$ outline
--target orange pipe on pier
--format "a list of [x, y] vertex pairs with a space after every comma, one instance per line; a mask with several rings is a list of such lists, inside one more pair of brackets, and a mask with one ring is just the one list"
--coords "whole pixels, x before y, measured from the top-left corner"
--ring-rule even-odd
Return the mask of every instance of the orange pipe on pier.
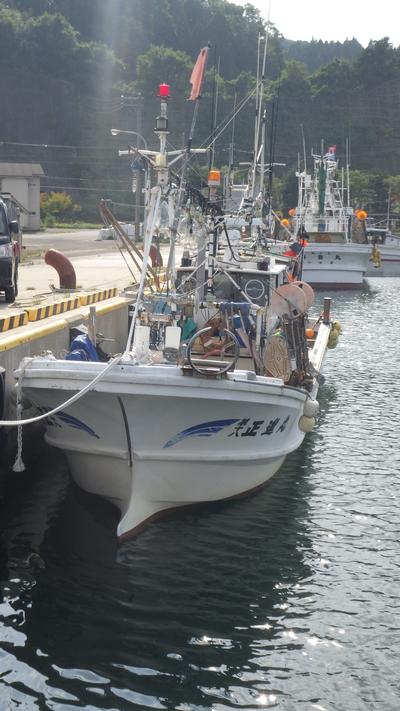
[[57, 250], [53, 249], [46, 250], [44, 257], [45, 263], [54, 268], [58, 273], [60, 281], [60, 289], [76, 289], [76, 276], [74, 268], [69, 259], [63, 254]]

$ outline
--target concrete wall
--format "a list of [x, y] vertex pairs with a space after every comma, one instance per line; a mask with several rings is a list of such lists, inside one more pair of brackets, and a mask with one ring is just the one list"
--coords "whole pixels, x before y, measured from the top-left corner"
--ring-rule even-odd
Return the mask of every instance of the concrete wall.
[[40, 229], [40, 181], [39, 177], [3, 177], [1, 180], [1, 187], [4, 192], [9, 192], [31, 213], [35, 213], [28, 215], [24, 213], [21, 214], [21, 224], [23, 229], [35, 231]]
[[[41, 354], [49, 349], [57, 357], [61, 357], [68, 350], [70, 343], [70, 329], [74, 326], [88, 322], [89, 307], [82, 307], [71, 313], [45, 319], [37, 324], [19, 328], [3, 334], [0, 339], [0, 366], [5, 367], [6, 395], [5, 411], [4, 415], [6, 419], [13, 419], [15, 414], [15, 380], [13, 374], [24, 357], [30, 357]], [[96, 331], [103, 334], [105, 338], [115, 339], [110, 343], [104, 343], [101, 348], [111, 354], [122, 352], [125, 346], [128, 332], [128, 311], [130, 302], [126, 299], [118, 297], [106, 303], [96, 303]]]

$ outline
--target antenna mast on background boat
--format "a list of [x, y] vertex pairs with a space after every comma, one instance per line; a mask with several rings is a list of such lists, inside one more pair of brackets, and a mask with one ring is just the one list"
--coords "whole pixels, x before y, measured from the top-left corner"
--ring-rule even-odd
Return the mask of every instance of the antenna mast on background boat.
[[350, 165], [350, 145], [348, 137], [346, 140], [346, 171], [347, 193], [347, 207], [350, 207], [350, 177], [349, 173]]
[[388, 232], [390, 228], [390, 215], [391, 195], [391, 183], [389, 182], [388, 200], [387, 207], [387, 216], [386, 225]]
[[[307, 170], [306, 151], [305, 138], [304, 132], [304, 128], [303, 124], [301, 124], [302, 142], [303, 152], [304, 170], [305, 174]], [[300, 171], [300, 167], [299, 165], [299, 169]]]

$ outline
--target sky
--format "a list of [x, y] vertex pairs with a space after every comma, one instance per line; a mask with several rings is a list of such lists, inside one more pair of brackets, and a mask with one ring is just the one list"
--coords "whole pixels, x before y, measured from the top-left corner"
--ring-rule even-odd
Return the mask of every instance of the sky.
[[[400, 13], [398, 7], [398, 0], [379, 0], [375, 3], [371, 0], [337, 0], [333, 3], [329, 3], [325, 0], [270, 0], [248, 0], [260, 10], [263, 17], [267, 18], [270, 4], [270, 19], [280, 33], [287, 39], [309, 41], [314, 38], [329, 41], [343, 41], [355, 37], [363, 47], [367, 46], [370, 40], [378, 40], [387, 36], [394, 47], [398, 47], [400, 43]], [[246, 0], [229, 0], [237, 4], [242, 5], [246, 4]]]

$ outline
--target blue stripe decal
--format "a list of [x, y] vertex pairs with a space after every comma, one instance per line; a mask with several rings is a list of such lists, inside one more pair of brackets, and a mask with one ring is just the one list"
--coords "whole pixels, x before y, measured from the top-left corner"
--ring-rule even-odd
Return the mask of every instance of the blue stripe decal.
[[82, 431], [93, 437], [99, 439], [99, 437], [92, 428], [77, 418], [60, 410], [55, 416], [57, 418], [61, 420], [65, 424], [71, 427]]
[[169, 440], [164, 444], [163, 448], [168, 448], [173, 446], [183, 440], [190, 437], [209, 437], [227, 427], [239, 421], [239, 417], [235, 419], [215, 420], [216, 421], [207, 422], [196, 425], [182, 431]]

